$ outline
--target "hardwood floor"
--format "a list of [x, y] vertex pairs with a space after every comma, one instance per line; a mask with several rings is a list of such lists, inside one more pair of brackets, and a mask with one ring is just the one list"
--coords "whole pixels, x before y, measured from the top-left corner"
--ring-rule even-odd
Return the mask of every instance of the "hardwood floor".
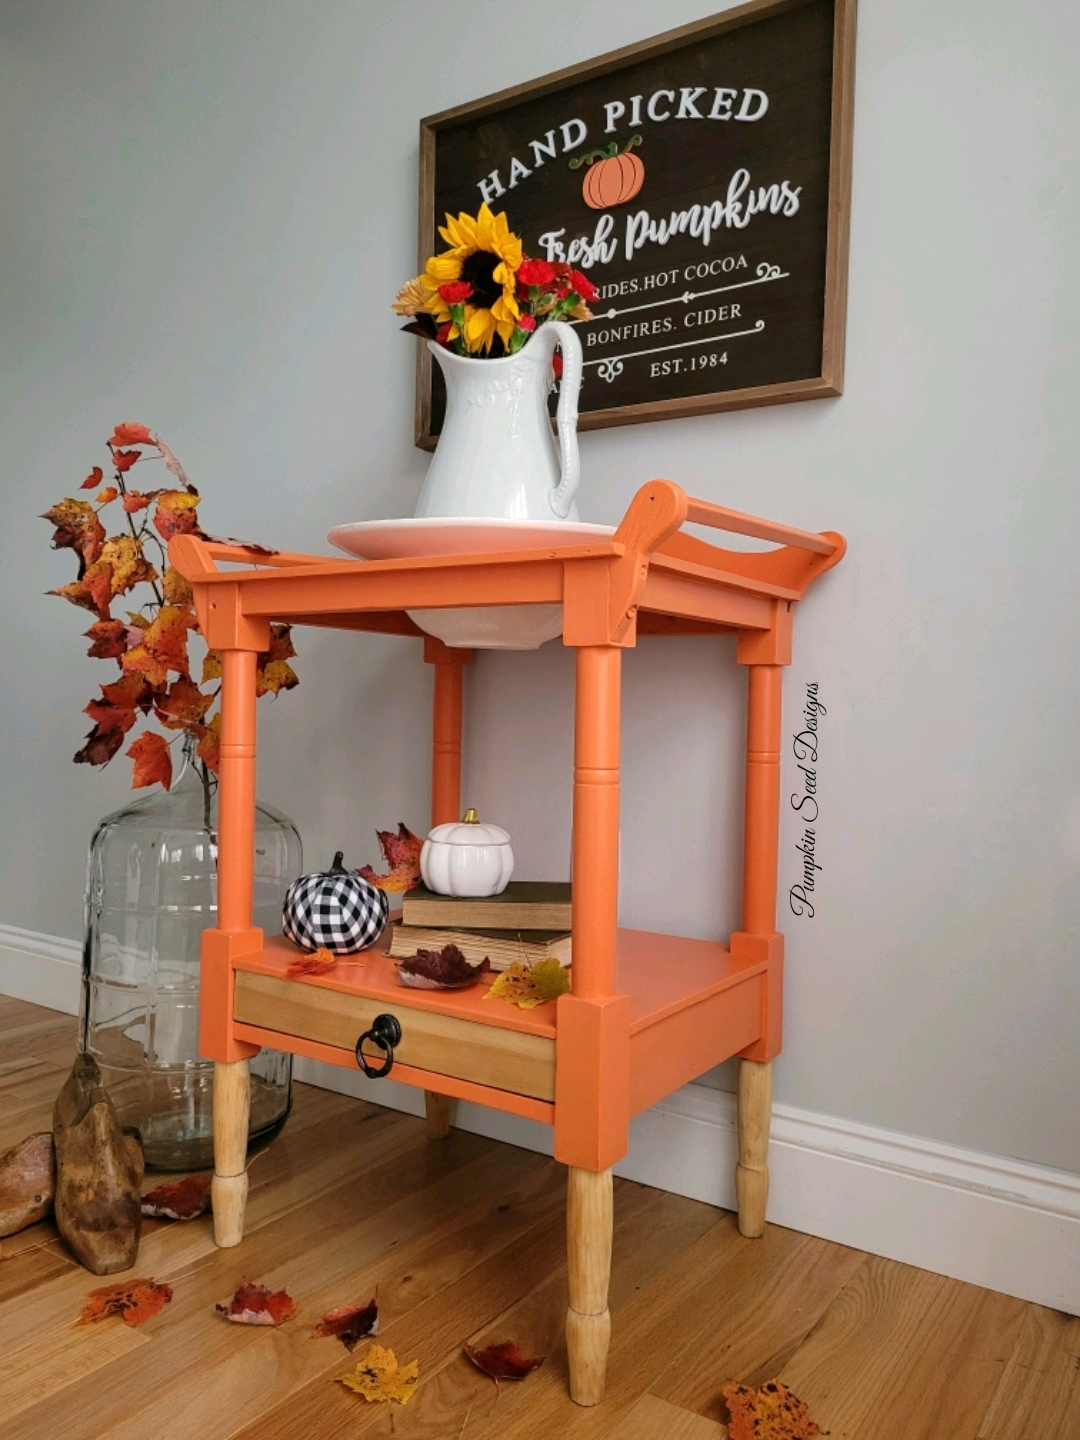
[[[252, 1165], [247, 1237], [236, 1250], [215, 1250], [207, 1216], [191, 1223], [146, 1222], [137, 1272], [174, 1286], [173, 1303], [139, 1330], [115, 1320], [73, 1329], [87, 1290], [101, 1283], [74, 1263], [49, 1222], [0, 1241], [0, 1427], [4, 1440], [343, 1440], [359, 1435], [419, 1440], [725, 1440], [721, 1388], [732, 1379], [756, 1385], [778, 1376], [800, 1395], [832, 1440], [1076, 1440], [1080, 1435], [1080, 1320], [774, 1226], [759, 1241], [741, 1238], [729, 1213], [626, 1181], [616, 1181], [615, 1260], [611, 1292], [613, 1335], [606, 1400], [586, 1411], [568, 1400], [562, 1330], [566, 1301], [563, 1223], [564, 1171], [545, 1158], [456, 1130], [443, 1142], [428, 1142], [422, 1120], [300, 1085], [293, 1114], [282, 1135]], [[75, 1021], [20, 1001], [0, 998], [0, 1150], [51, 1123], [51, 1105], [75, 1050]], [[382, 1343], [420, 1366], [420, 1389], [406, 1410], [371, 1405], [332, 1381], [354, 1365], [340, 1343], [311, 1338], [312, 1326], [333, 1305], [363, 1302], [378, 1294]], [[300, 1317], [278, 1330], [228, 1325], [212, 1309], [244, 1276], [290, 1290]], [[495, 1387], [460, 1354], [463, 1339], [481, 1345], [509, 1339], [547, 1361], [526, 1382]]]

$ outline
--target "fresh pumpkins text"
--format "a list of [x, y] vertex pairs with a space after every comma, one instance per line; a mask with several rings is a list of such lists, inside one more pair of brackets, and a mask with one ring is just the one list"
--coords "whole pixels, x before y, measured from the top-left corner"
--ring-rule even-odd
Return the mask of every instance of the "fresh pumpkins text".
[[[655, 218], [646, 208], [625, 215], [623, 236], [615, 235], [616, 218], [607, 212], [599, 217], [593, 234], [567, 238], [566, 228], [547, 230], [537, 238], [549, 262], [564, 261], [585, 269], [612, 261], [622, 243], [626, 261], [648, 244], [665, 246], [674, 236], [687, 233], [707, 247], [716, 231], [746, 228], [755, 215], [767, 213], [791, 217], [799, 212], [801, 188], [787, 179], [765, 186], [753, 186], [750, 171], [741, 167], [731, 177], [724, 196]], [[715, 87], [712, 97], [704, 86], [659, 89], [650, 96], [638, 95], [604, 104], [604, 136], [635, 128], [644, 118], [656, 123], [688, 121], [757, 123], [769, 112], [768, 93], [754, 88]], [[588, 138], [589, 126], [576, 116], [528, 143], [530, 165], [514, 154], [505, 169], [495, 169], [476, 183], [482, 198], [490, 206], [524, 181], [549, 160], [578, 149]]]

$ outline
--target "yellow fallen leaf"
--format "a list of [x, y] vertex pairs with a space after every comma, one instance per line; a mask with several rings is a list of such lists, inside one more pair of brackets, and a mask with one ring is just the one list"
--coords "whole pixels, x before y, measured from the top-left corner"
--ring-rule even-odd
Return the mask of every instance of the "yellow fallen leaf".
[[532, 965], [519, 961], [514, 962], [498, 976], [485, 998], [497, 997], [524, 1009], [531, 1009], [547, 1001], [556, 999], [571, 988], [568, 972], [555, 957], [549, 957]]
[[403, 1366], [399, 1365], [392, 1350], [373, 1344], [353, 1372], [339, 1378], [342, 1383], [371, 1402], [386, 1401], [405, 1405], [416, 1391], [418, 1380], [418, 1360]]

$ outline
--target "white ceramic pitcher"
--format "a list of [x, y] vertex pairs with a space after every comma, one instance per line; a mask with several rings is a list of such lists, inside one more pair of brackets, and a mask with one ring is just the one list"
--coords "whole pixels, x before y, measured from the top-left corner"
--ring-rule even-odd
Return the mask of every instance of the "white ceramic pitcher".
[[[417, 518], [496, 518], [539, 522], [578, 521], [575, 499], [580, 472], [577, 436], [578, 400], [582, 379], [582, 349], [575, 330], [563, 321], [550, 321], [539, 326], [523, 348], [514, 355], [495, 360], [461, 357], [430, 341], [427, 346], [443, 371], [448, 396], [442, 432], [414, 513]], [[533, 605], [408, 612], [420, 627], [455, 647], [534, 648], [561, 633], [562, 613], [560, 605]], [[553, 436], [547, 402], [552, 380], [552, 358], [557, 345], [564, 359], [556, 418], [559, 444]]]
[[[575, 496], [580, 472], [577, 437], [578, 399], [582, 377], [582, 350], [576, 331], [563, 321], [542, 323], [519, 352], [500, 359], [476, 359], [457, 355], [430, 341], [427, 346], [443, 371], [447, 393], [446, 414], [436, 450], [414, 513], [418, 517], [495, 517], [523, 520], [576, 520]], [[553, 437], [547, 405], [552, 378], [552, 357], [557, 344], [565, 359], [557, 410], [558, 448]]]

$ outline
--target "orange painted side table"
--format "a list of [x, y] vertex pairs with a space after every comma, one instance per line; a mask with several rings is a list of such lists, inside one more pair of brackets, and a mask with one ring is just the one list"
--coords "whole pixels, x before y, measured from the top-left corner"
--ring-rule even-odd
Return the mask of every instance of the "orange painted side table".
[[[199, 620], [209, 644], [223, 651], [218, 927], [203, 933], [201, 1049], [215, 1063], [213, 1199], [216, 1242], [225, 1247], [241, 1241], [247, 1188], [248, 1062], [262, 1044], [356, 1069], [355, 1045], [377, 1015], [392, 1014], [400, 1026], [393, 1077], [426, 1091], [430, 1134], [445, 1134], [453, 1098], [464, 1098], [553, 1125], [555, 1157], [568, 1166], [569, 1354], [572, 1398], [585, 1406], [601, 1400], [610, 1328], [607, 1301], [612, 1225], [612, 1165], [627, 1152], [629, 1119], [729, 1056], [739, 1055], [737, 1189], [740, 1230], [754, 1237], [765, 1227], [772, 1060], [781, 1047], [783, 937], [776, 930], [782, 667], [790, 662], [793, 607], [814, 578], [841, 560], [846, 542], [836, 533], [808, 533], [688, 498], [677, 485], [658, 479], [640, 489], [611, 540], [537, 550], [368, 562], [256, 551], [185, 536], [172, 540], [169, 559], [193, 586]], [[257, 653], [268, 649], [270, 622], [421, 636], [406, 609], [562, 603], [565, 644], [576, 649], [571, 993], [530, 1011], [487, 1001], [476, 990], [433, 992], [399, 988], [390, 958], [369, 952], [321, 977], [285, 978], [294, 947], [252, 926]], [[621, 929], [617, 922], [621, 655], [638, 635], [736, 634], [738, 661], [749, 668], [742, 925], [727, 944]], [[424, 658], [434, 666], [432, 824], [459, 818], [463, 668], [472, 655], [423, 636]], [[777, 543], [768, 552], [727, 551], [680, 532], [687, 521]]]

